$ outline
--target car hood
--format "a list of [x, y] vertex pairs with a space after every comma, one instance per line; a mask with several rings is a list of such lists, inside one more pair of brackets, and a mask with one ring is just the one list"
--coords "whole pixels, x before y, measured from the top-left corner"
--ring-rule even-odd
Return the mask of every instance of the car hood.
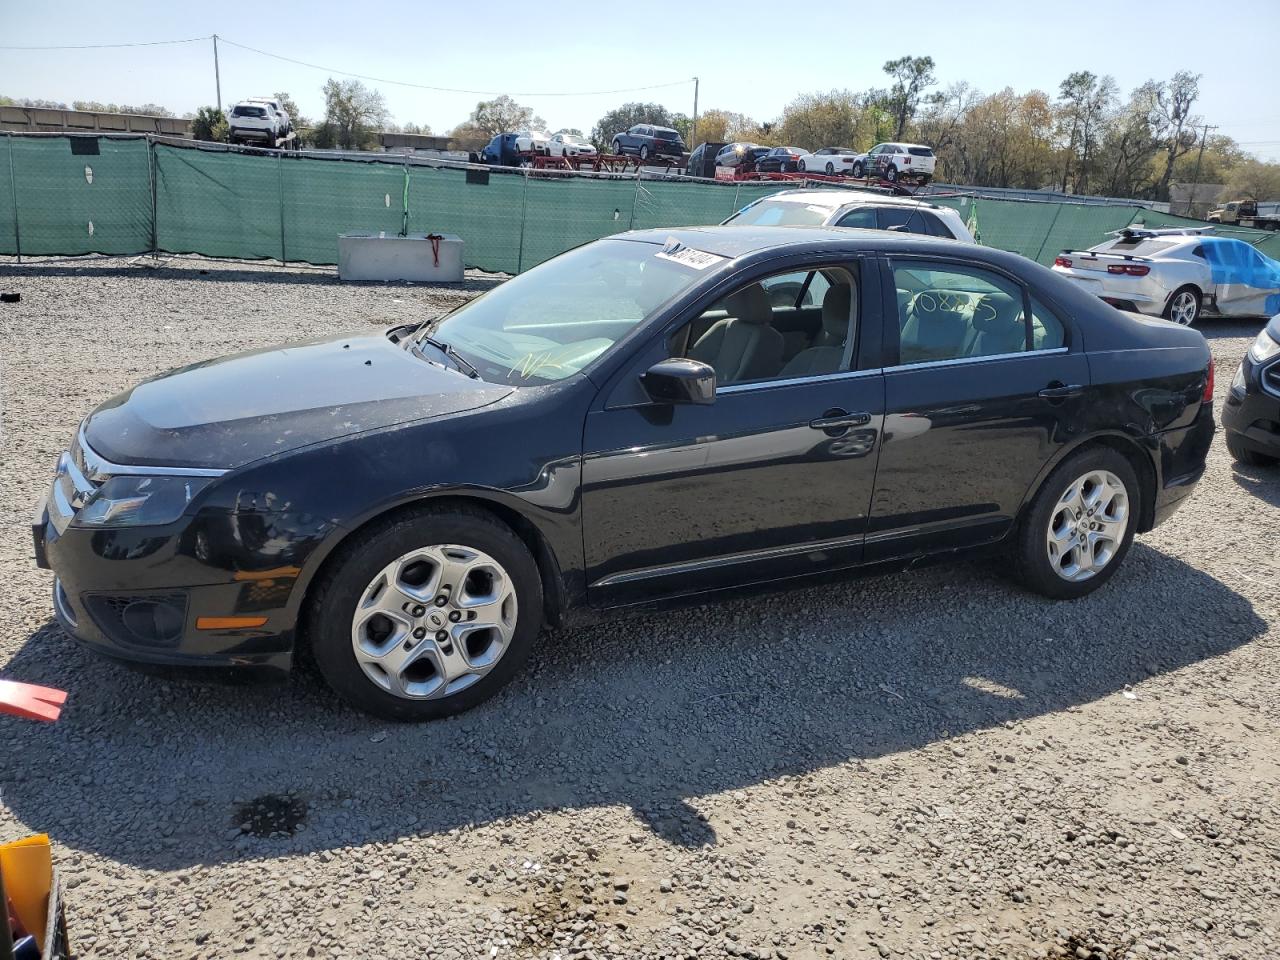
[[497, 402], [512, 392], [511, 386], [485, 383], [419, 358], [380, 334], [319, 340], [244, 353], [188, 366], [144, 382], [104, 403], [91, 414], [83, 427], [83, 437], [96, 454], [114, 463], [231, 469], [271, 455], [388, 426], [464, 412]]

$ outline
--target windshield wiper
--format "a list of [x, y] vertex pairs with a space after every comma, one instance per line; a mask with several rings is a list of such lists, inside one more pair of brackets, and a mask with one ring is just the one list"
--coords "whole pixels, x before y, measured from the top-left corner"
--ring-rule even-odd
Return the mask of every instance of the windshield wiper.
[[424, 342], [441, 351], [445, 356], [453, 361], [459, 370], [472, 379], [481, 379], [478, 369], [461, 355], [453, 347], [426, 334], [425, 334], [418, 338], [418, 342]]

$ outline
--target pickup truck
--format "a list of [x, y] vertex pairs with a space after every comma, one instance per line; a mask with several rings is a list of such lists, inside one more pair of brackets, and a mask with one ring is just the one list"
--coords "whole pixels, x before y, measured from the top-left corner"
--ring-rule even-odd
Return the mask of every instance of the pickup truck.
[[1268, 203], [1260, 205], [1254, 200], [1232, 200], [1223, 207], [1212, 211], [1207, 216], [1207, 221], [1268, 230], [1280, 230], [1280, 203]]

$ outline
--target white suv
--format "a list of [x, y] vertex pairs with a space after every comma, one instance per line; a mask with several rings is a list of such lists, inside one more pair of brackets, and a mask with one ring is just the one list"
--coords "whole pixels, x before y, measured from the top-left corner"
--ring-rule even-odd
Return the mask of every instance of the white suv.
[[937, 159], [930, 147], [918, 144], [900, 143], [883, 143], [877, 145], [863, 157], [854, 162], [851, 173], [855, 177], [867, 176], [880, 178], [890, 182], [902, 180], [912, 180], [924, 184], [933, 178]]
[[264, 144], [273, 147], [291, 131], [291, 119], [278, 100], [270, 98], [249, 98], [236, 104], [231, 111], [229, 121], [229, 136], [232, 143]]

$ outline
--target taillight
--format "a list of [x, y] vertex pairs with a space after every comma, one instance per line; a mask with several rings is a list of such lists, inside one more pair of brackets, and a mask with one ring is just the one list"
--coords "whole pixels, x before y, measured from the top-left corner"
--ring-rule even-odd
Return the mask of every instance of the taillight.
[[1215, 362], [1211, 355], [1210, 361], [1207, 367], [1206, 381], [1202, 397], [1202, 403], [1212, 403], [1214, 388]]
[[1072, 261], [1069, 257], [1060, 256], [1055, 258], [1054, 266], [1069, 268], [1072, 266]]
[[1148, 274], [1150, 270], [1149, 266], [1136, 264], [1110, 264], [1107, 269], [1109, 274], [1117, 275], [1144, 276]]

